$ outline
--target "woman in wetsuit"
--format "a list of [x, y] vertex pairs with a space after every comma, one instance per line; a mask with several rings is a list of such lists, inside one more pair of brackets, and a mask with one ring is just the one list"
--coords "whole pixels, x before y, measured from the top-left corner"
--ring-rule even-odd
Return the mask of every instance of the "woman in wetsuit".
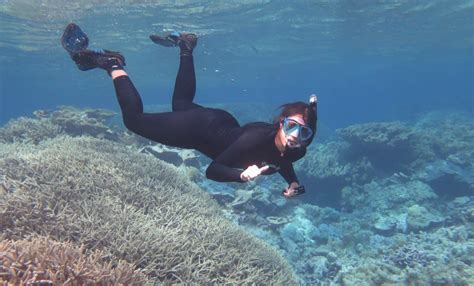
[[120, 53], [106, 50], [87, 50], [88, 39], [78, 26], [72, 23], [67, 26], [62, 41], [64, 47], [81, 70], [89, 70], [97, 67], [106, 70], [112, 78], [122, 113], [125, 126], [131, 131], [148, 139], [164, 144], [177, 147], [196, 149], [212, 159], [212, 163], [207, 167], [206, 178], [222, 182], [243, 182], [252, 180], [261, 175], [269, 175], [278, 172], [288, 184], [283, 193], [288, 198], [304, 192], [304, 188], [300, 186], [292, 164], [303, 157], [316, 132], [317, 113], [316, 108], [316, 96], [312, 97], [309, 104], [299, 102], [283, 105], [281, 113], [273, 124], [261, 122], [254, 122], [241, 127], [233, 116], [224, 110], [203, 107], [193, 102], [196, 89], [195, 73], [192, 53], [197, 43], [197, 35], [188, 33], [172, 33], [165, 36], [149, 36], [154, 42], [164, 46], [180, 46], [180, 63], [172, 100], [172, 112], [156, 113], [144, 113], [140, 96], [124, 69], [125, 59]]

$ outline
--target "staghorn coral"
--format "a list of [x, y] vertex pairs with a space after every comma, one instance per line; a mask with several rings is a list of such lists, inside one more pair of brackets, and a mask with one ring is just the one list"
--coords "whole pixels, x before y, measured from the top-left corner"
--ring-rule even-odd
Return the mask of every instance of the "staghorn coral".
[[52, 111], [39, 110], [34, 112], [36, 119], [23, 117], [11, 121], [0, 129], [0, 142], [6, 143], [19, 142], [30, 142], [36, 144], [44, 140], [49, 139], [66, 134], [73, 136], [89, 135], [110, 140], [119, 141], [123, 134], [123, 130], [112, 130], [107, 124], [111, 117], [116, 115], [114, 112], [102, 109], [78, 109], [73, 107], [61, 106], [58, 110]]
[[48, 117], [52, 123], [62, 127], [65, 133], [74, 136], [86, 135], [113, 140], [118, 140], [119, 136], [110, 129], [106, 124], [110, 119], [117, 114], [114, 112], [102, 109], [86, 109], [82, 110], [72, 107], [66, 106], [62, 106], [57, 110], [51, 112]]
[[55, 137], [63, 133], [62, 129], [57, 125], [46, 119], [36, 119], [21, 117], [14, 120], [9, 121], [6, 125], [0, 128], [0, 143], [4, 143], [23, 142], [36, 144], [43, 140]]
[[148, 155], [134, 152], [126, 147], [108, 141], [83, 137], [73, 138], [65, 136], [42, 142], [38, 145], [22, 144], [5, 144], [0, 146], [0, 224], [3, 239], [21, 239], [29, 235], [38, 234], [57, 240], [83, 244], [88, 250], [102, 250], [106, 260], [122, 259], [137, 266], [152, 279], [163, 283], [232, 284], [296, 284], [296, 278], [286, 261], [269, 246], [244, 232], [223, 218], [217, 204], [205, 193], [179, 173], [177, 169]]
[[406, 267], [413, 267], [420, 266], [425, 267], [428, 265], [429, 261], [426, 253], [421, 250], [417, 249], [416, 245], [410, 244], [404, 245], [400, 247], [392, 253], [384, 257], [384, 260], [395, 265], [396, 266], [404, 270]]
[[103, 253], [100, 251], [95, 251], [87, 254], [85, 249], [66, 242], [55, 242], [46, 237], [36, 237], [29, 240], [22, 240], [16, 241], [4, 240], [0, 241], [0, 283], [7, 283], [11, 285], [112, 285], [143, 285], [148, 282], [146, 276], [129, 264], [123, 261], [116, 263], [108, 263], [102, 259]]
[[[474, 254], [474, 241], [472, 237], [474, 230], [472, 225], [466, 225], [439, 229], [433, 232], [405, 235], [397, 235], [393, 244], [384, 246], [375, 252], [363, 252], [358, 255], [357, 259], [353, 256], [346, 252], [339, 256], [339, 261], [343, 262], [343, 268], [338, 277], [343, 285], [465, 285], [474, 285], [474, 270], [472, 266]], [[370, 249], [376, 245], [366, 245]]]

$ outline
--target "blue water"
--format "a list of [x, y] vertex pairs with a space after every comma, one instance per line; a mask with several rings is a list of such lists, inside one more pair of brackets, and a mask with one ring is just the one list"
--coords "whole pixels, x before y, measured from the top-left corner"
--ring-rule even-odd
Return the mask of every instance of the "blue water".
[[[26, 1], [0, 0], [0, 126], [14, 118], [31, 115], [33, 111], [67, 105], [119, 110], [109, 76], [101, 70], [83, 72], [78, 70], [59, 43], [65, 25], [74, 21], [89, 35], [91, 47], [121, 51], [126, 56], [127, 70], [141, 94], [145, 106], [169, 104], [178, 65], [177, 50], [159, 47], [148, 40], [148, 35], [172, 30], [191, 31], [201, 36], [194, 54], [197, 77], [197, 103], [204, 104], [264, 103], [271, 108], [293, 101], [305, 101], [312, 92], [318, 95], [318, 127], [323, 137], [317, 137], [310, 150], [316, 161], [305, 161], [297, 170], [309, 188], [323, 191], [310, 193], [295, 203], [288, 203], [280, 198], [271, 208], [261, 208], [259, 215], [280, 215], [272, 212], [283, 204], [285, 215], [298, 219], [273, 231], [244, 223], [253, 233], [280, 248], [306, 284], [320, 279], [329, 283], [339, 271], [327, 253], [323, 256], [317, 246], [324, 245], [339, 256], [345, 274], [352, 268], [344, 268], [352, 258], [344, 255], [351, 252], [356, 256], [384, 254], [382, 261], [398, 262], [402, 272], [409, 263], [399, 257], [400, 253], [413, 253], [411, 246], [440, 238], [459, 236], [459, 240], [439, 243], [437, 252], [448, 257], [450, 249], [458, 247], [460, 253], [474, 253], [472, 217], [464, 218], [460, 213], [452, 214], [456, 208], [472, 212], [474, 205], [472, 170], [474, 102], [474, 0], [433, 1], [277, 1], [261, 0], [233, 1], [162, 1], [159, 5], [146, 0], [77, 1], [73, 4], [58, 0]], [[362, 123], [407, 121], [418, 135], [429, 129], [431, 142], [420, 141], [437, 154], [415, 157], [421, 162], [401, 162], [387, 167], [377, 161], [376, 155], [341, 145], [322, 145], [337, 129]], [[425, 207], [445, 218], [447, 230], [430, 228], [440, 226], [436, 217], [420, 230], [430, 232], [423, 238], [410, 236], [407, 231], [407, 213], [422, 212]], [[202, 181], [200, 185], [205, 189], [231, 194], [236, 185], [220, 186], [214, 182]], [[387, 234], [378, 228], [382, 221], [392, 225], [391, 231], [407, 240], [407, 248], [398, 248], [394, 233]], [[301, 257], [312, 260], [313, 265], [325, 264], [325, 273], [306, 269]], [[333, 175], [342, 170], [319, 158], [326, 155], [337, 161], [336, 166], [351, 166], [351, 172]], [[461, 261], [473, 272], [474, 261], [453, 255], [449, 263]], [[272, 117], [251, 108], [249, 117]], [[367, 158], [382, 165], [372, 168], [359, 158]], [[262, 186], [276, 183], [267, 178], [261, 181]], [[357, 272], [348, 285], [358, 285]], [[310, 212], [318, 213], [320, 217], [310, 220]], [[314, 204], [322, 209], [316, 210], [302, 203]], [[352, 154], [354, 158], [343, 157], [342, 151]], [[432, 141], [442, 137], [446, 145]], [[423, 155], [423, 147], [415, 151]]]
[[195, 55], [198, 83], [198, 102], [263, 101], [273, 105], [296, 100], [305, 100], [310, 93], [317, 93], [320, 98], [320, 122], [331, 127], [341, 127], [352, 123], [379, 120], [411, 119], [418, 114], [437, 109], [452, 109], [473, 112], [473, 1], [392, 1], [376, 4], [372, 1], [241, 1], [233, 1], [228, 4], [223, 1], [181, 1], [176, 4], [147, 4], [148, 1], [111, 1], [105, 6], [96, 1], [82, 1], [80, 5], [65, 4], [60, 1], [4, 1], [0, 5], [1, 40], [0, 45], [1, 123], [20, 115], [27, 115], [37, 109], [51, 108], [60, 105], [91, 106], [118, 108], [112, 94], [113, 90], [103, 73], [96, 71], [85, 73], [76, 70], [59, 43], [62, 30], [68, 22], [75, 21], [88, 33], [93, 47], [119, 50], [126, 56], [128, 70], [142, 94], [145, 104], [168, 103], [177, 66], [176, 52], [160, 49], [148, 40], [147, 35], [173, 29], [194, 31], [202, 35]]

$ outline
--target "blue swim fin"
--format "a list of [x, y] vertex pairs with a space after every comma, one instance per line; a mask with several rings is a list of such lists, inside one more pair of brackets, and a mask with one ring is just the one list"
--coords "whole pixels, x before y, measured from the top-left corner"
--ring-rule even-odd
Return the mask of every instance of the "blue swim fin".
[[67, 52], [72, 53], [77, 53], [85, 50], [88, 46], [89, 40], [86, 34], [82, 31], [80, 27], [74, 23], [69, 23], [64, 31], [61, 41], [62, 45]]

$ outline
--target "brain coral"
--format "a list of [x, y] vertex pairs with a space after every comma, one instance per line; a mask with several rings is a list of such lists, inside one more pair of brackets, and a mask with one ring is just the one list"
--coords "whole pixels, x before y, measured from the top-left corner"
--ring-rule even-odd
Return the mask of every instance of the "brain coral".
[[0, 238], [16, 240], [38, 234], [59, 241], [70, 241], [76, 244], [82, 244], [89, 250], [103, 250], [104, 257], [112, 261], [120, 259], [136, 265], [148, 278], [163, 283], [174, 283], [185, 282], [199, 284], [258, 284], [289, 285], [296, 284], [296, 278], [286, 261], [275, 251], [259, 240], [247, 234], [223, 218], [216, 202], [170, 165], [107, 140], [94, 139], [90, 137], [74, 137], [62, 136], [36, 144], [0, 144]]

